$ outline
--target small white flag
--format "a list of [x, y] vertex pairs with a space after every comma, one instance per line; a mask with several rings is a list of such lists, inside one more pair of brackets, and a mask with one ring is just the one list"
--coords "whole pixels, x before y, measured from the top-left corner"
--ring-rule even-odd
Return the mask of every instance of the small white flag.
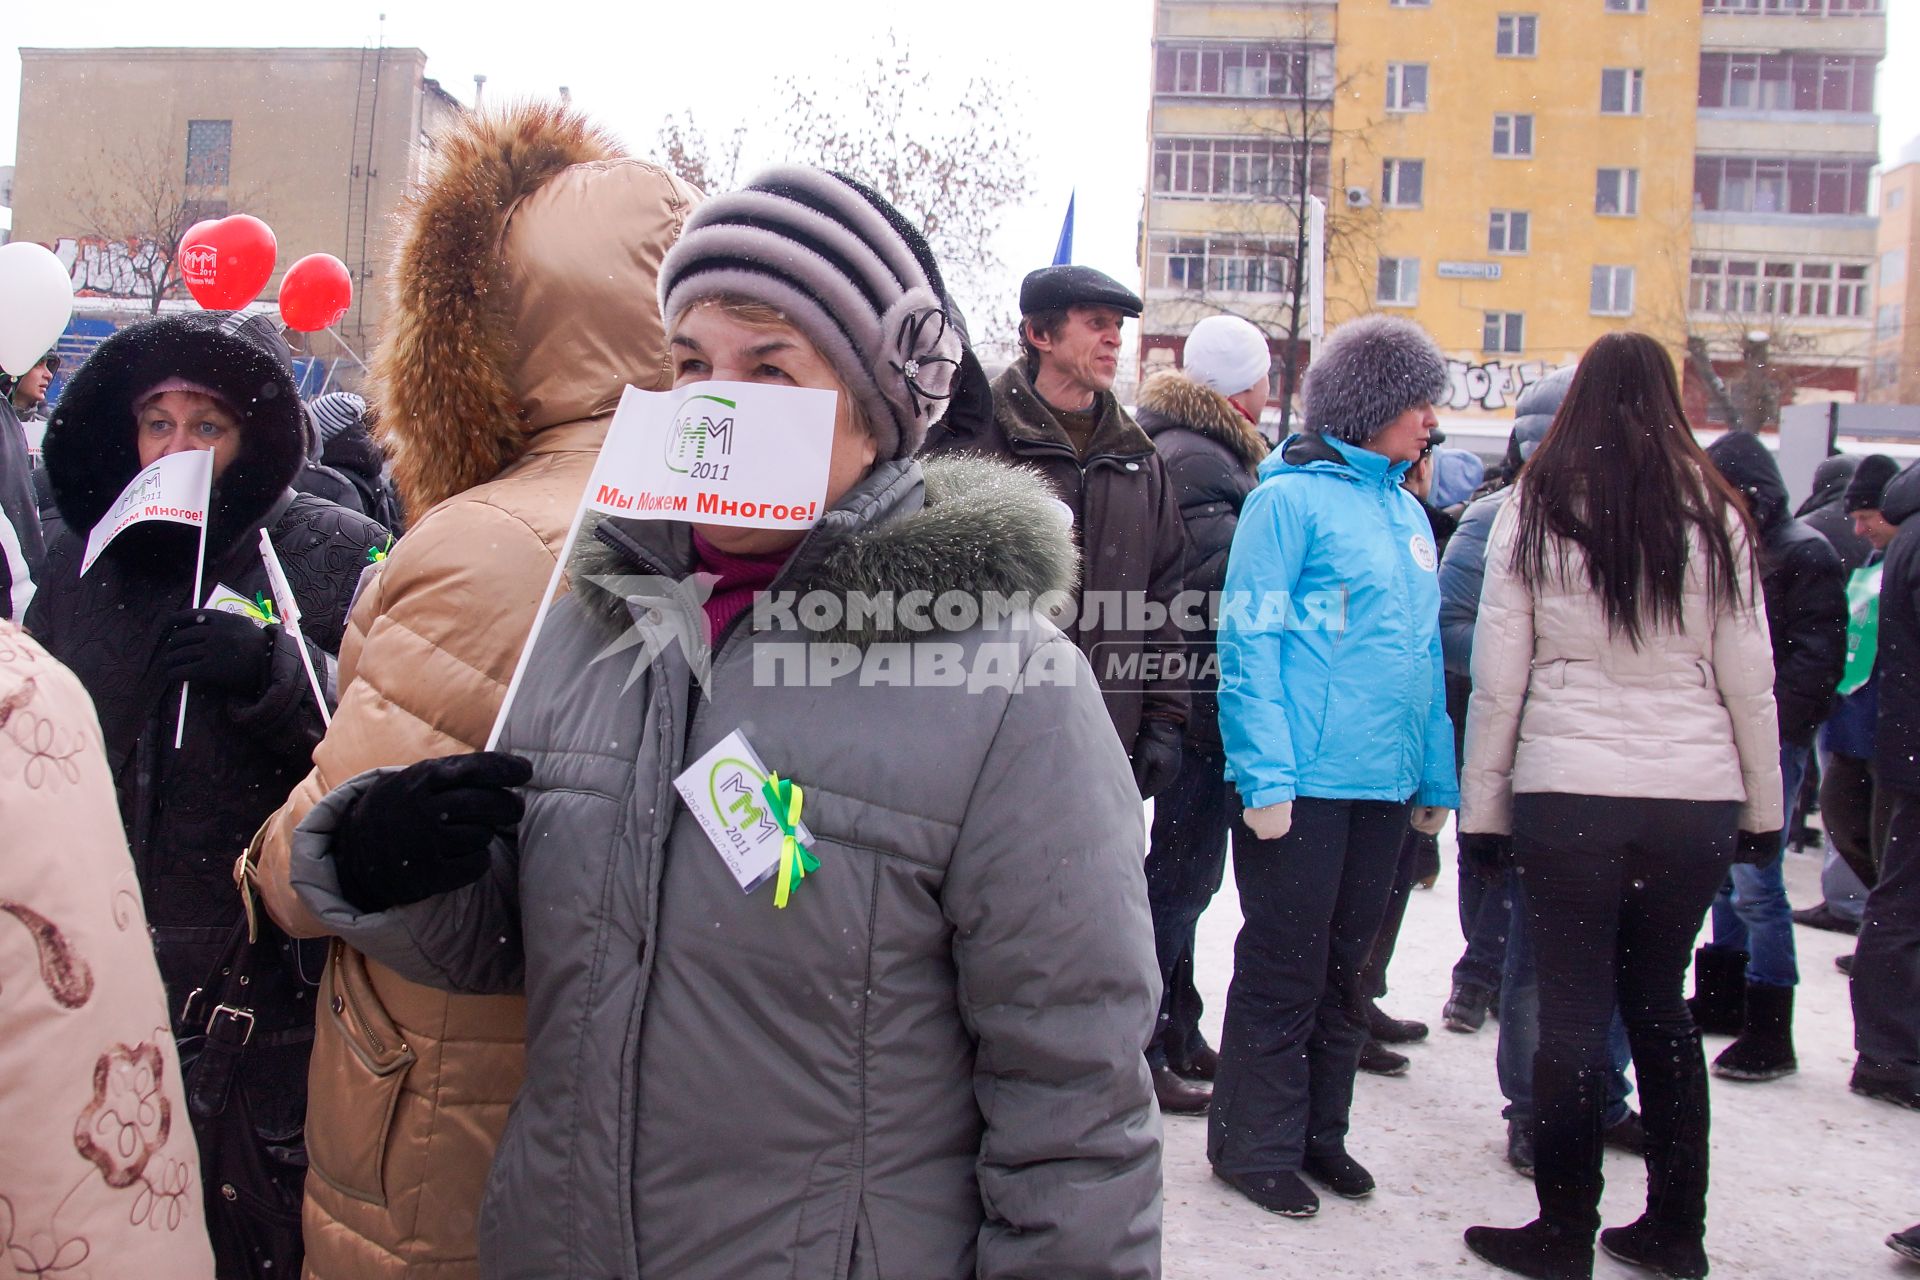
[[213, 471], [213, 455], [210, 450], [194, 449], [169, 454], [137, 473], [88, 535], [80, 572], [84, 575], [111, 541], [133, 524], [156, 520], [178, 523], [205, 529]]

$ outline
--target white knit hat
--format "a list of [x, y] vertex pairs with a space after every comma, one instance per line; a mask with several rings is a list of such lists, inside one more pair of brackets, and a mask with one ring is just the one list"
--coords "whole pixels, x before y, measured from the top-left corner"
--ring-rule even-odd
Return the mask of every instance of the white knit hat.
[[1222, 314], [1208, 317], [1198, 322], [1187, 337], [1184, 350], [1184, 370], [1189, 377], [1224, 395], [1232, 396], [1253, 388], [1271, 369], [1272, 355], [1266, 338], [1256, 326], [1241, 317]]

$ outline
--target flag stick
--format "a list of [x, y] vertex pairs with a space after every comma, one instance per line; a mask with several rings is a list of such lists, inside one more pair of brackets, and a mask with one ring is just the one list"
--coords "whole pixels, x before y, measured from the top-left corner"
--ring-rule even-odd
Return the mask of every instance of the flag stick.
[[[210, 498], [207, 504], [208, 509], [201, 520], [193, 588], [189, 604], [189, 609], [198, 609], [202, 603], [203, 576], [206, 554], [207, 527], [211, 516]], [[176, 733], [173, 746], [177, 751], [183, 745], [184, 723], [187, 705], [189, 684], [183, 681], [176, 723]]]
[[263, 527], [260, 531], [261, 554], [269, 579], [270, 587], [279, 606], [282, 626], [292, 638], [298, 651], [317, 704], [324, 727], [331, 729], [330, 712], [300, 625], [300, 609], [271, 542], [270, 532]]
[[587, 496], [584, 492], [567, 536], [556, 558], [556, 564], [547, 584], [484, 748], [487, 752], [495, 750], [503, 732], [507, 717], [526, 671], [550, 607], [565, 571], [588, 509]]

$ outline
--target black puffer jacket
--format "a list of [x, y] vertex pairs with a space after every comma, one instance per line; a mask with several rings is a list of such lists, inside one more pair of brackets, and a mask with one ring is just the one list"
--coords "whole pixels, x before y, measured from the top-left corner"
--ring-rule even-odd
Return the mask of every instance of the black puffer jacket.
[[1845, 575], [1837, 552], [1818, 532], [1790, 515], [1785, 485], [1771, 452], [1753, 435], [1729, 432], [1708, 449], [1708, 455], [1725, 478], [1743, 494], [1759, 533], [1763, 588], [1776, 672], [1775, 691], [1782, 744], [1808, 746], [1830, 710], [1845, 663], [1846, 620]]
[[1883, 517], [1900, 527], [1887, 550], [1881, 588], [1876, 676], [1879, 698], [1873, 760], [1876, 784], [1920, 794], [1920, 464], [1911, 464], [1886, 485], [1880, 508]]
[[[1228, 554], [1243, 501], [1259, 481], [1255, 470], [1268, 451], [1267, 442], [1226, 397], [1180, 372], [1169, 370], [1153, 374], [1140, 389], [1135, 420], [1151, 439], [1164, 462], [1185, 527], [1186, 551], [1183, 576], [1185, 593], [1206, 593], [1211, 611], [1213, 597], [1224, 588]], [[1208, 663], [1194, 681], [1185, 737], [1191, 742], [1219, 747], [1217, 674]], [[1208, 612], [1203, 630], [1188, 633], [1191, 649], [1213, 649], [1216, 619]]]
[[[46, 578], [28, 614], [27, 627], [82, 679], [98, 710], [121, 808], [175, 1016], [237, 917], [239, 902], [231, 879], [235, 857], [304, 775], [323, 728], [298, 651], [288, 633], [275, 626], [269, 684], [252, 700], [198, 684], [190, 691], [183, 746], [172, 748], [180, 697], [155, 666], [170, 614], [190, 605], [197, 531], [172, 524], [137, 524], [114, 541], [84, 577], [78, 575], [86, 535], [139, 468], [132, 409], [133, 395], [173, 374], [218, 391], [242, 415], [242, 451], [215, 485], [202, 596], [219, 584], [250, 598], [270, 591], [260, 559], [258, 529], [268, 527], [300, 606], [318, 674], [326, 680], [358, 579], [386, 532], [369, 519], [288, 488], [304, 458], [304, 431], [283, 342], [263, 320], [237, 321], [224, 313], [192, 313], [136, 324], [107, 340], [75, 375], [51, 423], [45, 445], [46, 468], [66, 527], [50, 550]], [[312, 1012], [304, 1006], [284, 1011], [289, 1021]]]

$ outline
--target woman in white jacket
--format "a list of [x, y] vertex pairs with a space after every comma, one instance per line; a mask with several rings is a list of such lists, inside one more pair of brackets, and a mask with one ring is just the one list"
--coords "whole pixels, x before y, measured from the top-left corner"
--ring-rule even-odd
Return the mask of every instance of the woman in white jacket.
[[1543, 1280], [1590, 1277], [1600, 1195], [1607, 1028], [1616, 999], [1629, 1032], [1649, 1143], [1647, 1211], [1637, 1222], [1599, 1235], [1610, 1255], [1671, 1277], [1703, 1277], [1708, 1110], [1705, 1058], [1681, 993], [1691, 943], [1736, 851], [1776, 841], [1782, 815], [1772, 663], [1752, 542], [1742, 506], [1691, 437], [1669, 355], [1652, 337], [1623, 332], [1602, 338], [1584, 356], [1566, 399], [1491, 532], [1474, 648], [1460, 827], [1467, 857], [1517, 865], [1539, 957], [1540, 1042], [1534, 1065], [1536, 1181], [1540, 1218], [1520, 1229], [1469, 1228], [1468, 1247], [1498, 1267]]

